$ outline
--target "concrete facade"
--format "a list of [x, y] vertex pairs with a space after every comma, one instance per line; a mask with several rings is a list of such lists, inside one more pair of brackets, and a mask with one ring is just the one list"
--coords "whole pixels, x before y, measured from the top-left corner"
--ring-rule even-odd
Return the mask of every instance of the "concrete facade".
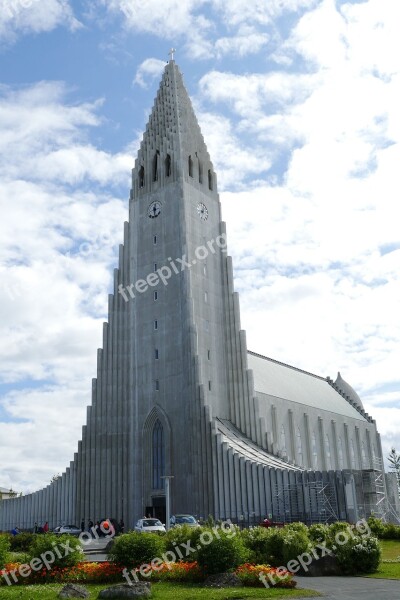
[[339, 518], [354, 520], [363, 512], [363, 489], [356, 486], [356, 474], [382, 460], [380, 441], [374, 421], [364, 411], [360, 398], [340, 377], [334, 382], [247, 351], [246, 334], [241, 330], [238, 294], [234, 292], [232, 262], [226, 251], [226, 225], [222, 222], [216, 175], [181, 75], [174, 61], [167, 64], [132, 174], [129, 223], [124, 224], [124, 242], [120, 248], [118, 268], [114, 271], [114, 291], [109, 297], [109, 318], [103, 329], [103, 347], [98, 350], [98, 371], [92, 385], [92, 401], [76, 454], [61, 478], [41, 491], [19, 499], [4, 501], [0, 507], [0, 529], [29, 528], [36, 522], [48, 520], [51, 527], [64, 523], [80, 523], [80, 519], [123, 518], [128, 529], [145, 512], [163, 516], [165, 497], [162, 476], [172, 474], [172, 511], [192, 513], [199, 517], [228, 518], [255, 522], [269, 514], [279, 519], [332, 520]]

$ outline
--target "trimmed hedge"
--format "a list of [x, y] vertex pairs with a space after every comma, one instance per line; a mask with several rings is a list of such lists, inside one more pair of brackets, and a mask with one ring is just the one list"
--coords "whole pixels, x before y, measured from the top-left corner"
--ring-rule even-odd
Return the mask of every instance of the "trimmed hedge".
[[154, 533], [145, 533], [132, 532], [115, 537], [112, 548], [108, 556], [110, 560], [120, 566], [130, 569], [139, 567], [145, 564], [150, 564], [153, 560], [157, 558], [161, 559], [165, 551], [165, 545], [164, 538]]

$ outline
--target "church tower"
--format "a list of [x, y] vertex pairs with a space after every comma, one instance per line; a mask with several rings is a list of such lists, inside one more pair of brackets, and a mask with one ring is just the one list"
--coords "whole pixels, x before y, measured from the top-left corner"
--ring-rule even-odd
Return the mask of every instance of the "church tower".
[[253, 396], [251, 379], [246, 374], [247, 349], [244, 334], [239, 334], [239, 312], [237, 296], [233, 295], [232, 268], [226, 253], [225, 225], [221, 222], [221, 211], [214, 169], [178, 67], [172, 59], [166, 66], [155, 102], [133, 170], [129, 224], [110, 308], [127, 317], [128, 381], [127, 396], [121, 399], [130, 413], [128, 493], [136, 517], [144, 511], [162, 515], [165, 499], [163, 475], [173, 475], [172, 504], [173, 512], [192, 512], [202, 517], [216, 513], [215, 501], [216, 475], [212, 423], [213, 416], [230, 421], [249, 434], [256, 421], [250, 417], [248, 399]]

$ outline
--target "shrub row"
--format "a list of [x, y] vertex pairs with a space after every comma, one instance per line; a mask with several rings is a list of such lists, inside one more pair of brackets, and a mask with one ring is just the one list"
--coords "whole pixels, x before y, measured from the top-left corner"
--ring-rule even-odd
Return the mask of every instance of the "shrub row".
[[384, 523], [381, 519], [374, 517], [370, 517], [368, 520], [368, 524], [370, 528], [374, 535], [380, 539], [396, 540], [400, 540], [400, 526], [388, 523]]

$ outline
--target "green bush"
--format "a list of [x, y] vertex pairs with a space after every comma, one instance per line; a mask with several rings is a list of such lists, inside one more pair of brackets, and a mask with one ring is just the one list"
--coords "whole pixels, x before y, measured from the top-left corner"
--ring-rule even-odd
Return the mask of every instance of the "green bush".
[[271, 539], [270, 530], [263, 527], [254, 527], [256, 528], [246, 529], [241, 532], [241, 537], [244, 544], [247, 549], [249, 554], [248, 558], [249, 562], [256, 564], [263, 564], [270, 561], [269, 557], [271, 548], [270, 537]]
[[283, 545], [282, 549], [283, 555], [283, 565], [286, 565], [290, 561], [307, 552], [311, 549], [312, 544], [310, 542], [307, 532], [300, 530], [294, 530], [289, 528], [283, 531]]
[[287, 532], [289, 530], [294, 531], [298, 531], [303, 533], [308, 536], [309, 529], [304, 523], [300, 522], [293, 522], [293, 523], [286, 524], [284, 528]]
[[384, 524], [384, 528], [382, 533], [379, 537], [383, 539], [392, 540], [400, 540], [400, 526], [397, 526], [393, 524]]
[[268, 532], [268, 537], [266, 541], [267, 546], [266, 548], [268, 563], [275, 567], [281, 566], [284, 564], [283, 549], [283, 541], [285, 530], [278, 528], [270, 528], [266, 531]]
[[[47, 552], [47, 557], [50, 557], [49, 563], [51, 563], [51, 568], [57, 567], [62, 568], [76, 566], [83, 559], [83, 552], [80, 542], [75, 536], [65, 535], [45, 534], [47, 535], [35, 535], [34, 540], [29, 549], [27, 558], [29, 562], [34, 559], [38, 559]], [[73, 548], [73, 551], [68, 550]], [[50, 558], [53, 556], [54, 560]]]
[[351, 529], [351, 525], [346, 522], [339, 521], [330, 525], [329, 528], [327, 543], [327, 546], [332, 549], [334, 545], [336, 547], [345, 536], [352, 537]]
[[12, 552], [28, 552], [35, 539], [35, 535], [32, 533], [21, 533], [12, 537], [10, 543], [10, 548]]
[[165, 550], [168, 552], [173, 552], [176, 556], [178, 560], [182, 560], [190, 562], [197, 560], [197, 547], [199, 544], [199, 540], [202, 530], [199, 526], [194, 528], [187, 525], [177, 526], [170, 529], [164, 536]]
[[150, 564], [153, 559], [160, 558], [165, 551], [165, 543], [163, 537], [153, 533], [143, 533], [131, 532], [117, 537], [108, 556], [111, 561], [126, 568], [131, 569], [146, 564]]
[[345, 574], [350, 574], [371, 573], [375, 572], [378, 568], [381, 556], [381, 549], [377, 537], [366, 537], [356, 536], [350, 537], [346, 543], [338, 545], [335, 550], [335, 554], [339, 564]]
[[0, 569], [4, 568], [5, 565], [7, 561], [8, 554], [10, 547], [9, 536], [7, 535], [0, 534]]
[[217, 532], [209, 529], [204, 529], [201, 534], [199, 540], [200, 548], [198, 551], [198, 561], [199, 565], [205, 574], [208, 575], [231, 571], [235, 569], [247, 559], [247, 553], [243, 541], [237, 530], [233, 529], [227, 532], [220, 529]]
[[308, 535], [310, 540], [314, 545], [320, 543], [327, 542], [329, 538], [329, 527], [323, 524], [318, 523], [310, 526], [308, 530]]

